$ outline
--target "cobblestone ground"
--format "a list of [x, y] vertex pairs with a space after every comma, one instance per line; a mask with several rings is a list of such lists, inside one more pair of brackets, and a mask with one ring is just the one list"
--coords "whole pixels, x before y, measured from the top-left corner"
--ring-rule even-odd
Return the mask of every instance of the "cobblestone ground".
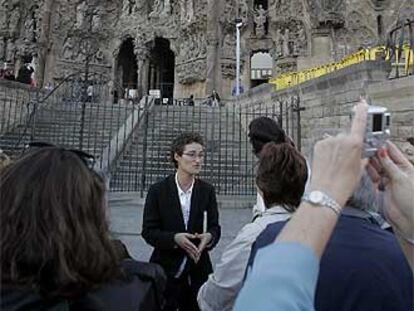
[[[121, 199], [115, 195], [110, 194], [109, 198], [110, 214], [110, 227], [115, 237], [119, 238], [125, 243], [131, 255], [137, 260], [148, 261], [153, 248], [145, 243], [140, 234], [142, 226], [143, 200], [140, 200], [136, 194], [132, 194], [126, 199], [124, 195]], [[211, 253], [211, 257], [214, 265], [216, 263], [225, 247], [235, 236], [242, 227], [251, 220], [251, 210], [246, 208], [240, 209], [225, 208], [219, 210], [220, 216], [220, 222], [222, 229], [222, 235], [219, 243]]]

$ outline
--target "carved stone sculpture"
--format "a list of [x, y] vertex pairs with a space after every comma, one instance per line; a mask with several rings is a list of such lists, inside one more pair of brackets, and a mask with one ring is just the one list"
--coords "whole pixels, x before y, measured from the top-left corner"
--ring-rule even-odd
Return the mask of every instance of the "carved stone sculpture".
[[280, 27], [276, 31], [275, 37], [274, 40], [274, 52], [272, 53], [274, 56], [274, 58], [278, 58], [283, 55], [283, 38]]
[[11, 38], [7, 40], [6, 49], [6, 61], [14, 63], [15, 47], [15, 45]]
[[87, 10], [87, 5], [86, 1], [82, 1], [76, 8], [76, 15], [75, 28], [82, 28], [86, 14]]
[[9, 30], [12, 32], [18, 32], [18, 27], [21, 15], [20, 9], [20, 5], [18, 1], [12, 1], [10, 7], [9, 12]]
[[222, 56], [223, 58], [234, 59], [236, 58], [236, 51], [235, 53], [236, 45], [236, 35], [233, 33], [229, 33], [227, 34], [226, 34], [223, 41], [222, 50]]
[[155, 0], [153, 6], [151, 13], [150, 12], [149, 17], [170, 16], [172, 11], [171, 4], [171, 0]]
[[291, 54], [290, 45], [290, 32], [289, 28], [286, 28], [282, 37], [283, 42], [282, 43], [282, 51], [283, 51], [282, 55], [285, 56], [285, 57], [290, 55]]
[[135, 0], [124, 0], [123, 5], [123, 14], [127, 15], [131, 15], [134, 11], [134, 9], [136, 4]]
[[181, 0], [179, 1], [180, 7], [180, 19], [182, 23], [187, 22], [191, 22], [194, 16], [194, 11], [193, 0]]
[[254, 11], [255, 32], [257, 38], [263, 38], [265, 35], [265, 25], [267, 18], [268, 11], [264, 10], [262, 5], [259, 5]]

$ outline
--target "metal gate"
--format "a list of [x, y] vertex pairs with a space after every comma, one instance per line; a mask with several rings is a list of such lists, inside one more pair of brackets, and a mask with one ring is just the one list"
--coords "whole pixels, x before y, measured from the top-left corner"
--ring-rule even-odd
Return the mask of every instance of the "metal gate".
[[148, 110], [144, 111], [143, 120], [131, 135], [128, 142], [111, 167], [111, 189], [115, 191], [140, 191], [142, 195], [154, 183], [174, 172], [174, 167], [169, 161], [169, 150], [172, 140], [182, 132], [199, 132], [205, 140], [206, 155], [202, 172], [199, 177], [214, 185], [218, 194], [229, 195], [251, 195], [256, 193], [254, 175], [256, 159], [252, 152], [247, 134], [250, 121], [259, 116], [267, 116], [286, 124], [287, 133], [298, 143], [300, 139], [300, 131], [295, 130], [301, 120], [298, 116], [300, 112], [299, 101], [297, 97], [293, 103], [275, 102], [271, 104], [240, 107], [236, 101], [222, 102], [219, 107], [212, 107], [208, 105], [208, 101], [198, 100], [194, 106], [187, 106], [185, 100], [175, 100], [174, 105], [161, 105], [147, 106]]
[[142, 195], [151, 184], [174, 172], [174, 168], [168, 160], [169, 148], [172, 141], [179, 133], [191, 131], [199, 132], [205, 140], [206, 152], [205, 164], [200, 177], [214, 185], [218, 194], [227, 195], [251, 195], [256, 193], [254, 175], [256, 159], [253, 155], [247, 134], [249, 124], [255, 117], [266, 116], [278, 120], [300, 148], [300, 113], [299, 96], [276, 100], [270, 104], [260, 104], [240, 106], [236, 101], [222, 101], [218, 107], [212, 107], [206, 99], [195, 100], [195, 106], [189, 106], [185, 100], [168, 101], [173, 105], [156, 105], [152, 98], [144, 98], [139, 102], [132, 100], [124, 100], [114, 103], [107, 81], [99, 76], [89, 73], [89, 80], [85, 81], [82, 74], [74, 75], [66, 79], [53, 90], [33, 90], [28, 88], [10, 87], [0, 84], [0, 148], [10, 154], [19, 154], [25, 144], [31, 141], [43, 141], [66, 147], [83, 150], [95, 156], [97, 160], [96, 169], [111, 177], [111, 191], [140, 191]]

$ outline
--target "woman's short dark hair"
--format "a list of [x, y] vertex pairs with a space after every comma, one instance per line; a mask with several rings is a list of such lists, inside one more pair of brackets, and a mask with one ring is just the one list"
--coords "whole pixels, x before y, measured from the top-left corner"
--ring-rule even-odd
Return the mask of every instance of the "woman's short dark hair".
[[279, 125], [276, 121], [268, 117], [262, 117], [257, 118], [250, 122], [249, 127], [249, 132], [248, 136], [253, 147], [253, 151], [257, 157], [264, 145], [269, 142], [273, 142], [277, 144], [283, 143], [287, 141], [285, 132]]
[[10, 284], [33, 289], [41, 295], [49, 297], [71, 297], [114, 279], [119, 273], [119, 257], [110, 239], [108, 224], [106, 220], [105, 191], [105, 182], [99, 175], [88, 169], [78, 155], [73, 152], [55, 147], [48, 147], [31, 152], [0, 172], [0, 229], [1, 279], [2, 284]]
[[170, 161], [174, 164], [175, 168], [178, 168], [178, 164], [174, 157], [175, 154], [182, 156], [185, 146], [192, 143], [197, 143], [203, 146], [204, 146], [203, 138], [200, 134], [192, 132], [187, 132], [189, 133], [183, 133], [176, 137], [173, 141], [170, 148]]
[[413, 147], [414, 145], [414, 137], [409, 137], [408, 139], [407, 137], [407, 142], [409, 142]]
[[306, 161], [302, 154], [294, 147], [289, 143], [278, 144], [271, 142], [265, 145], [259, 155], [259, 160], [256, 178], [256, 183], [258, 187], [263, 193], [263, 198], [267, 209], [273, 205], [283, 205], [288, 211], [293, 212], [299, 206], [305, 187], [306, 182], [308, 177], [308, 173]]

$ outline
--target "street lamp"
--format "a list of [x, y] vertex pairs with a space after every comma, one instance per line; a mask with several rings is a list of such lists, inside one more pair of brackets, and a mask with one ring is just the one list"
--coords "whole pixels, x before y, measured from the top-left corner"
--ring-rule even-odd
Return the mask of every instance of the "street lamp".
[[239, 96], [240, 94], [240, 29], [243, 25], [242, 21], [240, 18], [236, 18], [236, 65], [236, 96]]

